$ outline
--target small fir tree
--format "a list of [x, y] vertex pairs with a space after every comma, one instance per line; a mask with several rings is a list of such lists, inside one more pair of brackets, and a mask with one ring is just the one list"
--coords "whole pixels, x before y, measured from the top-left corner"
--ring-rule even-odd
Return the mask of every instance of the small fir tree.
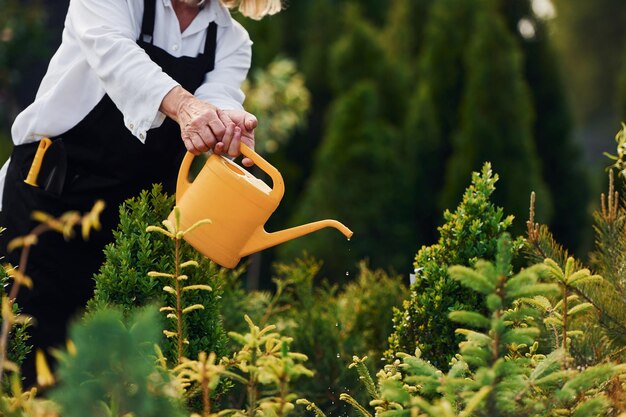
[[[151, 233], [146, 230], [149, 226], [159, 225], [163, 219], [167, 218], [173, 207], [173, 198], [162, 194], [160, 185], [155, 185], [151, 191], [143, 191], [138, 197], [127, 200], [120, 208], [120, 224], [114, 232], [114, 241], [105, 248], [106, 259], [95, 279], [96, 285], [94, 297], [88, 304], [88, 310], [92, 313], [102, 308], [114, 306], [120, 309], [126, 318], [138, 307], [157, 303], [159, 307], [169, 306], [163, 287], [171, 283], [165, 278], [148, 276], [151, 271], [174, 273], [175, 269], [175, 243], [160, 233]], [[203, 305], [204, 309], [195, 310], [184, 315], [183, 325], [185, 338], [189, 340], [189, 345], [185, 344], [184, 356], [196, 358], [200, 351], [214, 352], [219, 355], [226, 354], [226, 337], [219, 314], [222, 277], [226, 272], [204, 257], [183, 241], [180, 250], [180, 259], [196, 261], [199, 266], [185, 271], [188, 276], [185, 285], [209, 285], [213, 291], [189, 291], [184, 293], [184, 305]], [[176, 341], [171, 339], [165, 344], [164, 353], [172, 363], [177, 363], [178, 353]], [[162, 328], [169, 328], [169, 321], [164, 314]]]
[[[575, 339], [573, 345], [573, 355], [576, 363], [582, 366], [603, 361], [607, 358], [624, 360], [626, 356], [626, 297], [622, 271], [626, 266], [622, 251], [626, 244], [624, 238], [626, 219], [626, 212], [620, 203], [619, 193], [614, 189], [612, 169], [609, 173], [609, 193], [601, 195], [601, 209], [594, 213], [595, 246], [590, 255], [590, 264], [602, 279], [568, 288], [569, 292], [583, 302], [593, 306], [593, 314], [581, 323], [582, 329], [589, 336], [581, 340]], [[531, 202], [531, 215], [528, 225], [528, 237], [524, 246], [524, 256], [531, 262], [536, 262], [546, 258], [553, 258], [561, 270], [565, 270], [571, 258], [567, 250], [557, 243], [547, 226], [535, 223]], [[586, 269], [581, 261], [574, 260], [575, 270]]]
[[394, 332], [389, 339], [390, 346], [387, 352], [387, 358], [393, 358], [397, 352], [413, 352], [416, 348], [420, 350], [424, 359], [430, 361], [439, 368], [446, 368], [450, 358], [454, 356], [460, 337], [455, 334], [455, 327], [447, 317], [448, 311], [469, 310], [483, 311], [483, 299], [478, 293], [463, 288], [449, 276], [447, 269], [450, 265], [459, 264], [472, 266], [479, 258], [492, 259], [496, 254], [496, 238], [511, 226], [512, 216], [505, 217], [502, 210], [489, 201], [499, 177], [493, 174], [489, 164], [485, 164], [481, 174], [475, 172], [472, 177], [472, 183], [465, 193], [462, 201], [454, 213], [448, 211], [444, 213], [445, 224], [439, 228], [440, 237], [437, 244], [422, 247], [415, 258], [415, 270], [416, 280], [410, 289], [410, 298], [404, 301], [402, 309], [394, 310]]

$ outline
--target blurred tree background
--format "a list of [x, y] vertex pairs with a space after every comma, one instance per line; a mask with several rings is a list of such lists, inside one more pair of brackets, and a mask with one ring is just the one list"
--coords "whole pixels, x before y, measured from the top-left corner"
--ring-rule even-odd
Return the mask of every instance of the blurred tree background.
[[[602, 152], [612, 150], [614, 134], [626, 115], [626, 6], [621, 0], [289, 0], [283, 13], [255, 22], [236, 15], [254, 39], [252, 75], [270, 71], [278, 58], [288, 57], [296, 66], [284, 70], [307, 88], [311, 95], [302, 100], [285, 97], [285, 106], [308, 104], [306, 119], [287, 137], [273, 138], [258, 149], [282, 172], [286, 183], [286, 196], [266, 228], [271, 231], [327, 217], [341, 220], [356, 233], [350, 243], [334, 231], [321, 231], [256, 255], [254, 273], [266, 278], [272, 261], [287, 261], [305, 251], [324, 262], [324, 275], [339, 283], [357, 269], [357, 260], [368, 258], [372, 267], [383, 267], [405, 275], [411, 272], [413, 258], [421, 246], [434, 243], [443, 209], [456, 207], [471, 176], [488, 159], [501, 177], [493, 201], [516, 216], [514, 233], [524, 229], [531, 189], [537, 192], [539, 221], [549, 224], [560, 242], [582, 254], [589, 247], [588, 222], [592, 191], [600, 189], [602, 179], [589, 176], [601, 171]], [[0, 0], [0, 152], [7, 147], [10, 124], [17, 111], [31, 101], [48, 60], [59, 42], [67, 0], [28, 1]], [[268, 123], [264, 132], [285, 132]]]

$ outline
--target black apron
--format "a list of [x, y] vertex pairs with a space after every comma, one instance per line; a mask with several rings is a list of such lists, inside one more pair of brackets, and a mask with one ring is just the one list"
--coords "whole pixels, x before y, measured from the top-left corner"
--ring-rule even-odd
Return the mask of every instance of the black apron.
[[[57, 217], [68, 210], [89, 211], [97, 199], [105, 200], [106, 207], [101, 216], [102, 230], [91, 234], [89, 240], [83, 241], [79, 231], [74, 239], [67, 242], [57, 232], [47, 232], [40, 237], [38, 244], [31, 249], [26, 272], [33, 280], [33, 290], [22, 288], [18, 297], [22, 312], [35, 318], [36, 324], [31, 330], [31, 342], [37, 350], [65, 344], [67, 323], [82, 309], [93, 294], [93, 274], [97, 272], [104, 259], [103, 247], [112, 240], [112, 230], [117, 226], [119, 218], [118, 209], [119, 204], [155, 183], [162, 183], [166, 192], [173, 193], [178, 170], [185, 152], [178, 124], [169, 118], [160, 127], [149, 130], [144, 145], [124, 126], [123, 115], [106, 94], [90, 113], [73, 128], [53, 140], [62, 140], [67, 156], [67, 170], [62, 192], [59, 196], [24, 183], [38, 143], [14, 146], [5, 183], [0, 226], [8, 228], [0, 237], [0, 252], [12, 265], [18, 265], [20, 251], [6, 253], [6, 245], [12, 238], [27, 234], [38, 224], [29, 218], [32, 210], [41, 210]], [[175, 57], [152, 44], [155, 12], [155, 0], [145, 0], [141, 34], [137, 43], [163, 70], [187, 90], [193, 92], [201, 85], [206, 74], [214, 69], [217, 25], [214, 21], [208, 27], [204, 51], [196, 57]], [[35, 383], [34, 362], [32, 354], [22, 368], [27, 383]]]

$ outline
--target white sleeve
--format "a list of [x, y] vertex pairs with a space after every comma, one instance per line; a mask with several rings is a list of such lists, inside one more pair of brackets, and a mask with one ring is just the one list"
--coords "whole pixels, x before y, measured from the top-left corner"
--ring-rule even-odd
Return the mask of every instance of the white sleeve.
[[71, 0], [66, 24], [76, 37], [80, 47], [89, 65], [95, 72], [100, 80], [105, 91], [123, 114], [126, 127], [137, 137], [143, 140], [148, 129], [163, 116], [158, 110], [165, 95], [178, 84], [157, 65], [150, 58], [136, 42], [139, 31], [134, 26], [127, 0]]
[[244, 94], [241, 90], [241, 85], [246, 78], [251, 62], [251, 49], [252, 43], [246, 30], [237, 22], [233, 20], [231, 25], [225, 27], [223, 33], [218, 32], [215, 62], [215, 68], [206, 75], [203, 83], [194, 93], [197, 97], [212, 104], [221, 109], [243, 109]]

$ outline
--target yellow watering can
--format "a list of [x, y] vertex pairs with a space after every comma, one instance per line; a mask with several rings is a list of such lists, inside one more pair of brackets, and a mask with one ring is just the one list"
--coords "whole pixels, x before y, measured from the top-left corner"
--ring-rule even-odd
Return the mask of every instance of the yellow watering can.
[[[271, 177], [273, 184], [272, 188], [229, 159], [221, 156], [211, 155], [193, 182], [188, 181], [189, 170], [195, 155], [186, 153], [180, 168], [177, 182], [176, 203], [180, 210], [180, 230], [185, 230], [198, 221], [204, 219], [210, 219], [212, 223], [203, 225], [185, 234], [184, 239], [198, 251], [218, 264], [228, 268], [234, 268], [243, 257], [326, 227], [335, 227], [349, 239], [353, 234], [351, 230], [336, 220], [323, 220], [271, 233], [265, 232], [264, 225], [279, 204], [284, 194], [284, 182], [279, 171], [246, 145], [241, 143], [241, 152]], [[170, 221], [174, 222], [174, 211], [169, 216]]]

